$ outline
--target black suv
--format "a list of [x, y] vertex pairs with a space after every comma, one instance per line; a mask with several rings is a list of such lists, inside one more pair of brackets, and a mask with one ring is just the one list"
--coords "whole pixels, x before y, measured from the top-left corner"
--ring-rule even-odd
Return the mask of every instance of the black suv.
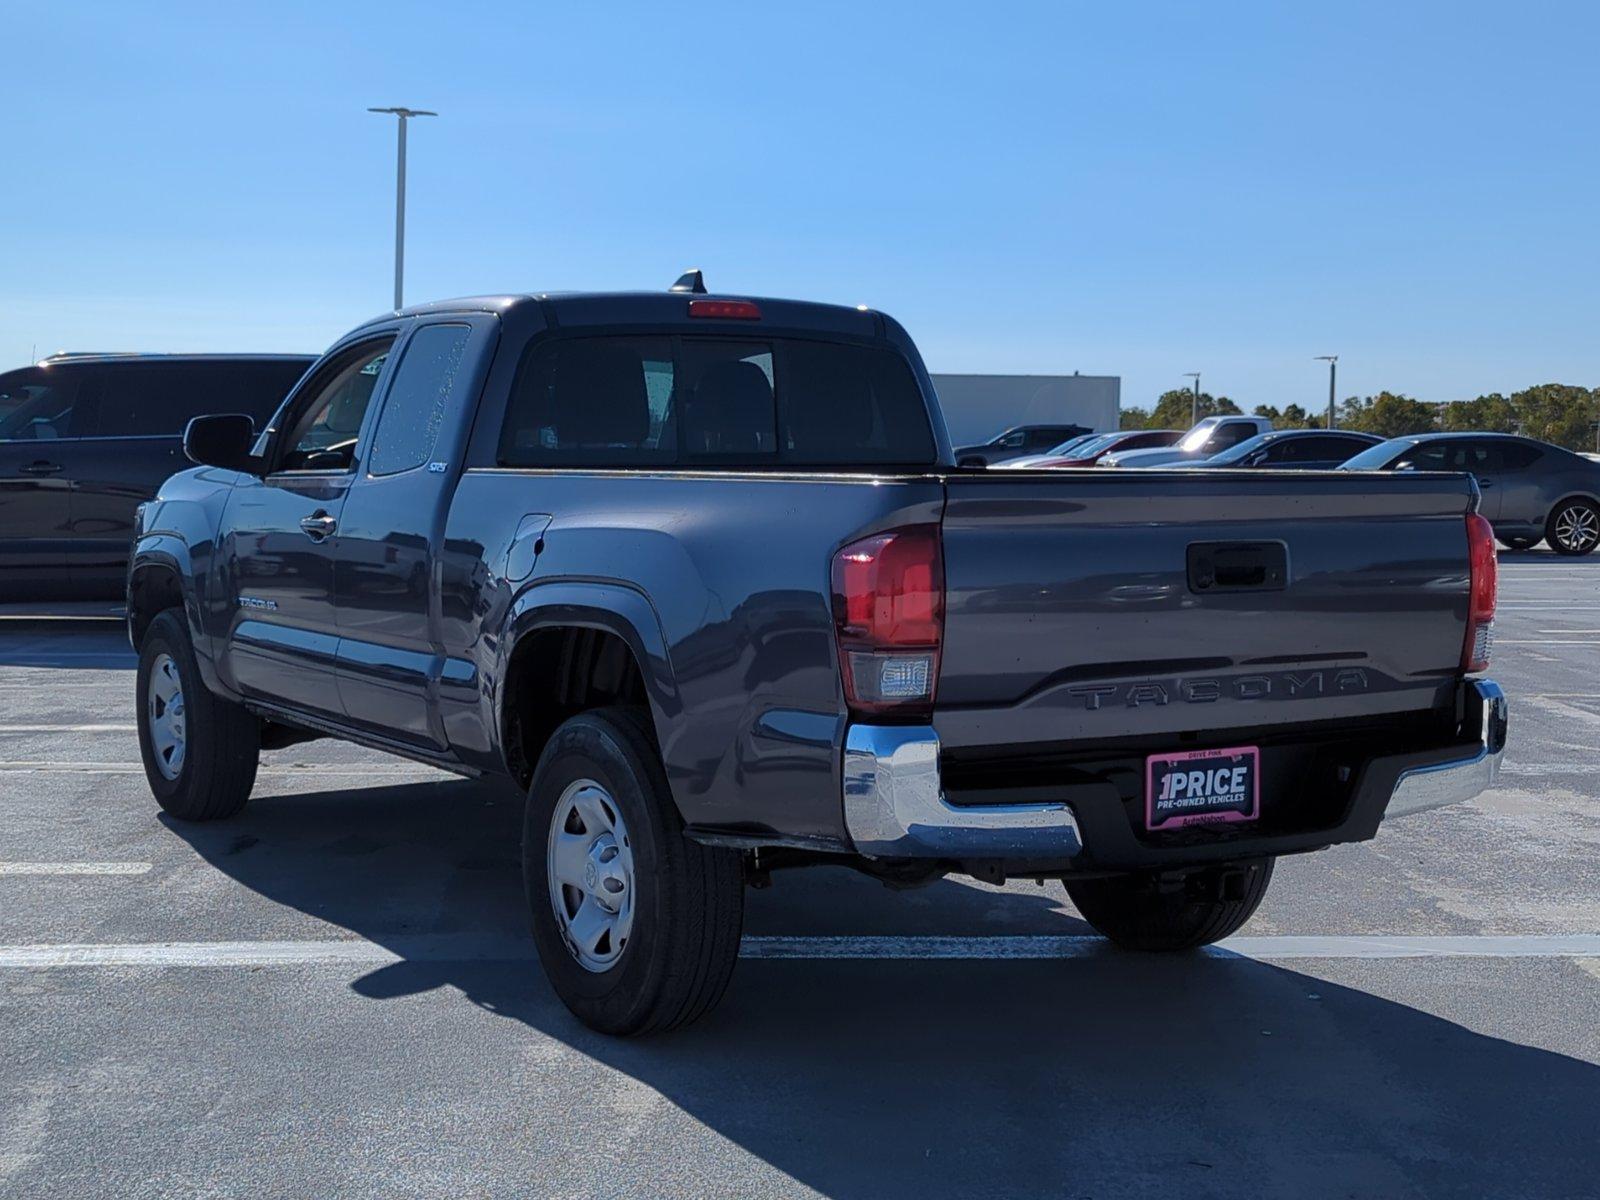
[[214, 413], [248, 413], [262, 427], [314, 358], [301, 355], [173, 355], [63, 354], [0, 375], [0, 600], [119, 598], [123, 592], [135, 507], [152, 496], [168, 476], [187, 465], [180, 444], [190, 417]]

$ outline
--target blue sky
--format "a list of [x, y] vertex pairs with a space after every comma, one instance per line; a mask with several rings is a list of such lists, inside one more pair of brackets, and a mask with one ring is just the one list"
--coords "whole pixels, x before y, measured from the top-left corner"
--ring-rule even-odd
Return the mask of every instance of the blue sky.
[[547, 288], [665, 287], [683, 266], [701, 265], [715, 290], [873, 304], [904, 321], [935, 371], [1117, 373], [1126, 405], [1146, 403], [1189, 371], [1245, 404], [1325, 401], [1324, 352], [1341, 354], [1341, 395], [1390, 388], [1436, 401], [1549, 381], [1600, 385], [1600, 148], [1593, 48], [1600, 43], [1600, 6], [1582, 3], [839, 4], [97, 5], [0, 2], [10, 81], [0, 130], [9, 186], [0, 190], [0, 366], [58, 349], [315, 350], [391, 302], [394, 129], [367, 105], [409, 104], [442, 112], [412, 129], [407, 299]]

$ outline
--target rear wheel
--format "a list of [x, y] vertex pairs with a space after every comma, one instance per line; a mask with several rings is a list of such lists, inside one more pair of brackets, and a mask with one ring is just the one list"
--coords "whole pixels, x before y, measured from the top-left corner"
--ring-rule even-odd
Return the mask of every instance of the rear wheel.
[[1180, 877], [1134, 874], [1104, 878], [1065, 881], [1065, 890], [1085, 920], [1106, 937], [1125, 948], [1146, 951], [1177, 951], [1195, 948], [1220, 940], [1241, 928], [1260, 904], [1273, 872], [1274, 860], [1266, 859], [1246, 864], [1192, 871]]
[[260, 722], [242, 707], [214, 695], [203, 684], [181, 610], [169, 609], [156, 616], [142, 640], [137, 678], [138, 709], [137, 719], [142, 759], [150, 789], [165, 812], [182, 820], [202, 821], [231, 817], [243, 808], [253, 787], [260, 753]]
[[1536, 545], [1539, 539], [1538, 538], [1504, 536], [1498, 539], [1501, 545], [1507, 549], [1515, 551], [1523, 551], [1531, 548]]
[[558, 728], [538, 760], [526, 806], [522, 849], [525, 889], [537, 951], [553, 987], [567, 1007], [585, 1024], [607, 1034], [632, 1035], [660, 1032], [690, 1023], [711, 1009], [724, 993], [737, 959], [742, 923], [743, 891], [742, 865], [737, 852], [703, 846], [685, 837], [645, 715], [635, 709], [611, 708], [580, 714]]
[[1547, 522], [1546, 539], [1552, 550], [1561, 555], [1578, 556], [1590, 554], [1600, 543], [1600, 510], [1588, 500], [1565, 500], [1553, 510]]

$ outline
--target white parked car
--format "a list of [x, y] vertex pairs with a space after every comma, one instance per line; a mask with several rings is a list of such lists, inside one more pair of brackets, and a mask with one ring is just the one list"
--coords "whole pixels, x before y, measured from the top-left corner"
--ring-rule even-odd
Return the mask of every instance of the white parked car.
[[1196, 424], [1178, 441], [1169, 447], [1110, 453], [1102, 457], [1097, 465], [1103, 467], [1146, 467], [1175, 466], [1201, 461], [1258, 435], [1273, 430], [1271, 419], [1255, 416], [1227, 415], [1206, 417]]

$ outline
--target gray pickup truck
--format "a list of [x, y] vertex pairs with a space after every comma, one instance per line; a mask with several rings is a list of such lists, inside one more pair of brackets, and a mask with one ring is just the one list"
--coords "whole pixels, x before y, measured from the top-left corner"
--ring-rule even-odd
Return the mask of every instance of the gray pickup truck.
[[1443, 473], [996, 471], [956, 468], [927, 372], [904, 329], [875, 310], [709, 295], [689, 276], [668, 293], [501, 296], [421, 306], [371, 320], [331, 347], [261, 432], [243, 415], [195, 418], [184, 443], [196, 467], [171, 477], [140, 513], [127, 590], [143, 760], [156, 800], [179, 819], [227, 818], [247, 803], [261, 751], [330, 735], [470, 776], [506, 776], [527, 795], [522, 860], [535, 947], [555, 989], [580, 1020], [611, 1034], [641, 1034], [691, 1021], [718, 1001], [738, 957], [744, 888], [785, 867], [842, 863], [902, 887], [960, 871], [984, 880], [1058, 878], [1085, 919], [1118, 944], [1146, 950], [1190, 949], [1237, 930], [1261, 901], [1277, 856], [1372, 838], [1383, 818], [1472, 797], [1494, 780], [1506, 737], [1507, 703], [1484, 669], [1495, 600], [1495, 550], [1470, 477]]

